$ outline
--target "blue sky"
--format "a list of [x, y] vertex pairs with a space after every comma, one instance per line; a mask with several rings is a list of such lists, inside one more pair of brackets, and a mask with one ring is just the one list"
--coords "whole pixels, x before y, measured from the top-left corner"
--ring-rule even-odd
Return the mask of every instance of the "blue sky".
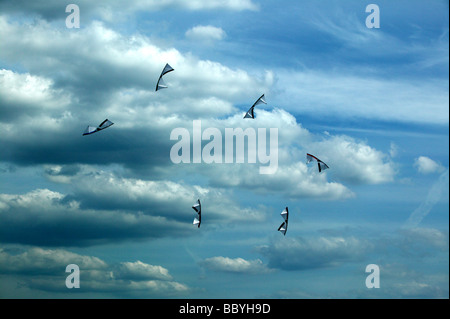
[[[378, 1], [381, 28], [367, 28], [365, 7], [371, 2], [351, 1], [163, 1], [141, 0], [92, 3], [79, 0], [80, 28], [66, 28], [65, 3], [57, 0], [41, 2], [0, 1], [0, 142], [0, 298], [448, 298], [449, 240], [448, 216], [449, 116], [448, 1]], [[202, 128], [278, 128], [278, 170], [270, 175], [259, 174], [259, 164], [173, 163], [170, 157], [172, 129], [185, 128], [192, 133], [194, 120], [202, 121]], [[365, 285], [367, 264], [380, 266], [381, 288], [369, 290]], [[79, 265], [81, 289], [68, 289], [65, 285], [67, 264]], [[87, 125], [99, 125], [106, 117], [115, 123], [110, 129], [88, 136], [81, 135]], [[154, 93], [155, 83], [166, 62], [176, 70], [165, 77], [168, 88]], [[313, 153], [331, 167], [319, 174], [313, 165], [306, 165], [306, 153]], [[257, 105], [255, 120], [241, 119], [250, 106], [264, 92], [267, 104]], [[202, 227], [191, 225], [195, 214], [191, 207], [199, 197], [203, 203]], [[291, 214], [286, 237], [276, 231], [282, 220], [280, 213], [287, 205]]]

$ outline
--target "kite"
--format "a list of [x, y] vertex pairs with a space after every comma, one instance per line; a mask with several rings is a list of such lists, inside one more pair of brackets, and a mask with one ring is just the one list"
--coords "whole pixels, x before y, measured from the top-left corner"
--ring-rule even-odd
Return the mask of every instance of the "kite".
[[254, 119], [254, 107], [257, 105], [262, 103], [267, 104], [265, 100], [265, 98], [264, 93], [252, 106], [247, 112], [244, 117], [244, 119], [246, 118], [250, 118]]
[[196, 205], [195, 203], [192, 207], [197, 213], [198, 215], [199, 216], [194, 219], [193, 224], [198, 226], [198, 228], [200, 228], [201, 220], [201, 204], [199, 199], [198, 198]]
[[164, 75], [172, 71], [174, 71], [174, 69], [167, 63], [162, 71], [160, 76], [156, 85], [156, 90], [154, 91], [158, 91], [158, 89], [168, 88], [166, 87], [168, 86], [164, 83], [163, 78]]
[[284, 222], [279, 226], [278, 231], [279, 231], [285, 235], [287, 231], [288, 223], [288, 217], [289, 213], [288, 208], [287, 206], [282, 212], [281, 215], [284, 219]]
[[327, 164], [326, 164], [322, 161], [313, 155], [307, 153], [307, 164], [314, 160], [317, 161], [318, 165], [319, 174], [322, 170], [328, 169], [329, 168]]
[[82, 136], [92, 134], [96, 132], [100, 131], [109, 127], [115, 123], [113, 123], [107, 119], [103, 121], [98, 127], [88, 126], [84, 132]]

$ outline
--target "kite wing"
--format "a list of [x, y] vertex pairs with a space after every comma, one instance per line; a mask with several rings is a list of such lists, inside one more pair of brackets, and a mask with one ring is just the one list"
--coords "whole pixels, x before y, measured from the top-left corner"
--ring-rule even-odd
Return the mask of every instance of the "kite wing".
[[313, 155], [312, 155], [308, 153], [306, 157], [307, 159], [307, 164], [311, 162], [312, 161], [316, 161], [318, 164], [318, 169], [320, 173], [322, 171], [329, 168], [327, 164], [326, 164], [322, 161]]
[[328, 165], [321, 161], [318, 162], [318, 166], [319, 172], [320, 172], [324, 170], [329, 168]]
[[288, 226], [287, 222], [283, 222], [278, 229], [278, 231], [279, 231], [284, 235], [286, 234], [287, 230], [287, 224]]
[[85, 131], [84, 130], [83, 136], [86, 135], [87, 135], [97, 132], [97, 128], [96, 127], [88, 126], [87, 127]]
[[99, 131], [107, 128], [114, 124], [114, 123], [110, 121], [107, 119], [105, 120], [101, 123], [97, 129], [98, 131], [99, 129]]
[[250, 118], [254, 119], [254, 106], [252, 106], [247, 112], [244, 117], [244, 119], [246, 118]]
[[198, 226], [199, 229], [201, 222], [201, 203], [199, 199], [198, 199], [196, 204], [195, 204], [191, 207], [197, 212], [198, 216], [194, 219], [193, 224]]
[[281, 216], [285, 219], [283, 220], [288, 221], [288, 217], [289, 213], [288, 211], [288, 207], [287, 207], [282, 211]]
[[167, 63], [162, 71], [160, 76], [156, 85], [156, 90], [154, 91], [158, 91], [160, 89], [167, 88], [167, 85], [164, 83], [163, 78], [164, 75], [172, 71], [174, 71], [174, 69]]
[[288, 220], [289, 214], [288, 207], [287, 207], [282, 211], [281, 216], [283, 217], [284, 221], [279, 227], [278, 230], [279, 231], [285, 235], [287, 231], [288, 224]]
[[84, 132], [83, 135], [89, 135], [107, 128], [114, 124], [114, 123], [106, 119], [97, 127], [88, 126]]
[[263, 104], [267, 104], [265, 100], [265, 96], [264, 93], [261, 97], [256, 100], [256, 101], [247, 112], [244, 117], [245, 118], [250, 118], [254, 119], [254, 108], [255, 106], [263, 103]]

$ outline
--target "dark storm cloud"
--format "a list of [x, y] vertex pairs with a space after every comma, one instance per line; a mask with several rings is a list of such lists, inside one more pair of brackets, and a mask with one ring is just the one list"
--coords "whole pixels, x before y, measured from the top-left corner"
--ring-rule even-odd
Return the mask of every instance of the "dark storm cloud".
[[0, 213], [2, 221], [0, 228], [0, 241], [4, 243], [15, 243], [48, 246], [84, 246], [129, 240], [144, 240], [165, 237], [189, 236], [194, 233], [189, 231], [189, 224], [175, 221], [158, 215], [148, 215], [138, 212], [118, 210], [111, 211], [105, 210], [79, 209], [76, 202], [65, 202], [62, 194], [43, 189], [20, 195], [0, 195]]
[[106, 165], [115, 163], [138, 170], [150, 170], [154, 166], [162, 166], [171, 164], [169, 156], [171, 144], [168, 137], [170, 133], [150, 129], [146, 130], [124, 129], [120, 127], [120, 122], [105, 130], [89, 136], [81, 136], [88, 123], [77, 122], [65, 127], [64, 131], [55, 133], [46, 126], [29, 131], [25, 128], [21, 134], [12, 134], [10, 138], [0, 137], [3, 149], [2, 160], [21, 165], [58, 164], [102, 164]]

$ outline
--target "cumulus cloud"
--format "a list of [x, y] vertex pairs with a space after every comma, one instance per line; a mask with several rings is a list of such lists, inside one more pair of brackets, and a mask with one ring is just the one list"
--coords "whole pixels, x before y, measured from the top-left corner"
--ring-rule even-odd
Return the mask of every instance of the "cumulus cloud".
[[216, 188], [207, 188], [196, 185], [189, 185], [168, 181], [152, 181], [130, 178], [120, 177], [113, 173], [86, 166], [64, 169], [64, 167], [57, 166], [45, 169], [52, 173], [51, 180], [71, 185], [71, 192], [65, 194], [47, 189], [36, 189], [24, 194], [0, 194], [0, 215], [2, 219], [0, 238], [3, 242], [55, 246], [86, 246], [99, 244], [110, 241], [141, 240], [165, 237], [186, 237], [194, 235], [192, 224], [193, 214], [189, 214], [192, 205], [197, 198], [202, 199], [211, 229], [220, 224], [238, 223], [250, 219], [256, 222], [264, 221], [267, 213], [265, 208], [242, 207], [234, 200], [230, 191]]
[[7, 250], [0, 248], [0, 272], [5, 273], [52, 274], [64, 271], [67, 265], [72, 264], [77, 264], [82, 270], [104, 270], [107, 268], [107, 264], [97, 257], [80, 255], [72, 252], [60, 249], [46, 249], [35, 247], [27, 250], [21, 253], [13, 255], [8, 253]]
[[0, 214], [2, 221], [0, 228], [0, 238], [3, 243], [13, 243], [52, 246], [83, 246], [99, 244], [114, 241], [149, 239], [168, 236], [188, 236], [193, 234], [188, 230], [190, 225], [158, 214], [153, 215], [131, 210], [81, 209], [79, 201], [66, 199], [64, 194], [46, 189], [37, 189], [22, 195], [0, 194]]
[[336, 175], [342, 180], [360, 184], [379, 184], [393, 181], [396, 173], [395, 166], [388, 155], [368, 145], [363, 141], [359, 141], [351, 137], [343, 135], [344, 136], [332, 136], [316, 143], [310, 145], [312, 154], [325, 154], [317, 156], [336, 171]]
[[26, 113], [28, 121], [32, 117], [37, 116], [42, 112], [53, 114], [63, 113], [68, 106], [69, 95], [62, 90], [53, 88], [53, 81], [47, 78], [32, 75], [28, 73], [21, 74], [5, 69], [0, 69], [0, 94], [4, 97], [2, 104], [10, 106], [0, 108], [0, 114], [3, 122], [17, 120], [17, 118], [23, 119]]
[[[8, 98], [0, 100], [1, 117], [3, 132], [1, 139], [5, 148], [4, 159], [25, 164], [38, 163], [54, 164], [69, 163], [104, 163], [110, 161], [127, 165], [147, 167], [154, 163], [167, 163], [170, 144], [170, 129], [192, 118], [224, 116], [236, 110], [233, 104], [249, 94], [259, 94], [259, 90], [270, 87], [273, 79], [269, 72], [254, 77], [244, 70], [229, 68], [217, 62], [199, 59], [191, 55], [184, 55], [173, 48], [160, 48], [143, 35], [124, 36], [96, 21], [78, 32], [72, 33], [56, 29], [44, 21], [39, 21], [34, 25], [11, 23], [7, 17], [0, 16], [0, 29], [5, 41], [0, 44], [0, 57], [23, 66], [30, 72], [22, 73], [9, 70], [2, 70], [2, 89]], [[94, 137], [80, 138], [82, 132], [87, 125], [96, 125], [106, 117], [117, 124], [108, 134], [111, 138], [105, 139], [103, 134]], [[170, 95], [163, 91], [155, 94], [154, 87], [161, 69], [166, 62], [170, 62], [176, 70], [167, 81], [171, 84]], [[37, 85], [33, 92], [28, 89], [27, 81]], [[47, 46], [41, 46], [47, 38], [54, 39]], [[105, 152], [117, 152], [114, 157], [105, 156]], [[27, 93], [19, 96], [15, 92]], [[50, 157], [53, 163], [48, 163]]]
[[279, 240], [258, 248], [258, 251], [269, 260], [268, 265], [271, 268], [287, 270], [302, 270], [336, 266], [343, 262], [353, 261], [358, 260], [364, 256], [370, 247], [369, 243], [355, 237], [326, 237], [322, 236], [317, 238], [286, 238], [286, 240]]
[[145, 263], [141, 261], [131, 262], [121, 262], [114, 264], [109, 264], [96, 257], [77, 254], [66, 250], [58, 249], [31, 248], [18, 254], [12, 254], [6, 249], [0, 248], [0, 274], [20, 275], [19, 283], [26, 287], [43, 291], [66, 292], [65, 281], [68, 275], [65, 271], [67, 265], [76, 264], [80, 270], [80, 293], [94, 293], [98, 292], [109, 293], [113, 296], [137, 293], [141, 296], [174, 296], [186, 293], [190, 289], [184, 284], [174, 281], [168, 270], [164, 267]]
[[[262, 164], [258, 156], [255, 163], [249, 163], [249, 155], [248, 150], [244, 148], [243, 164], [201, 164], [192, 165], [180, 164], [171, 170], [179, 168], [185, 171], [196, 170], [196, 167], [201, 167], [200, 173], [211, 177], [213, 171], [215, 178], [211, 180], [212, 185], [223, 187], [242, 187], [251, 189], [256, 192], [281, 192], [290, 197], [303, 197], [329, 199], [345, 199], [354, 197], [354, 193], [342, 183], [347, 182], [353, 184], [378, 184], [392, 182], [397, 172], [390, 156], [372, 147], [365, 141], [355, 139], [345, 135], [330, 135], [324, 136], [313, 134], [302, 126], [293, 115], [286, 111], [275, 107], [270, 110], [257, 109], [257, 121], [253, 121], [246, 124], [245, 129], [254, 129], [256, 139], [260, 138], [257, 133], [259, 128], [265, 128], [268, 133], [272, 129], [276, 129], [278, 133], [278, 142], [276, 150], [276, 162], [277, 168], [273, 174], [260, 175], [260, 168], [270, 164]], [[236, 114], [227, 118], [215, 119], [200, 122], [203, 131], [211, 127], [218, 129], [221, 133], [222, 142], [227, 128], [242, 128], [242, 114]], [[332, 168], [319, 174], [316, 166], [306, 164], [306, 153], [316, 154]], [[192, 123], [185, 127], [192, 133]], [[334, 181], [327, 180], [329, 175], [333, 176]], [[224, 162], [223, 154], [219, 154], [220, 160]], [[203, 146], [211, 141], [205, 140]]]
[[205, 42], [213, 41], [218, 40], [222, 40], [226, 35], [225, 31], [223, 29], [209, 25], [205, 26], [199, 25], [188, 30], [185, 34], [188, 39], [196, 41]]
[[165, 267], [151, 265], [144, 263], [140, 261], [134, 262], [125, 262], [118, 264], [114, 270], [114, 277], [117, 279], [140, 280], [150, 280], [154, 279], [161, 280], [171, 280], [172, 278], [167, 269], [163, 268]]
[[252, 260], [246, 260], [242, 258], [232, 258], [226, 257], [218, 256], [205, 259], [199, 263], [200, 265], [210, 270], [221, 272], [237, 273], [246, 274], [262, 274], [267, 273], [271, 271], [260, 259]]
[[425, 174], [436, 173], [441, 173], [445, 168], [440, 164], [428, 157], [424, 156], [419, 156], [421, 157], [416, 158], [414, 164], [414, 165], [417, 169], [419, 173]]
[[[213, 128], [242, 127], [242, 117], [234, 105], [236, 101], [250, 103], [248, 96], [258, 96], [274, 83], [273, 71], [268, 71], [256, 78], [243, 70], [234, 70], [214, 61], [201, 60], [173, 49], [162, 49], [141, 35], [125, 37], [97, 22], [90, 24], [79, 32], [66, 34], [41, 21], [33, 26], [16, 25], [1, 17], [2, 32], [8, 33], [7, 42], [0, 55], [12, 60], [16, 59], [16, 52], [26, 51], [54, 57], [39, 63], [27, 56], [21, 57], [21, 62], [47, 84], [50, 100], [56, 106], [61, 94], [69, 96], [65, 106], [56, 113], [41, 112], [34, 125], [24, 121], [3, 123], [6, 133], [0, 138], [6, 147], [5, 160], [27, 164], [106, 164], [117, 163], [140, 171], [168, 172], [155, 167], [172, 167], [168, 156], [172, 143], [168, 138], [173, 128], [191, 126], [192, 120], [201, 117]], [[334, 175], [344, 182], [378, 184], [392, 181], [395, 171], [386, 155], [361, 141], [345, 136], [329, 136], [323, 141], [303, 128], [289, 112], [276, 108], [268, 111], [262, 106], [257, 111], [257, 121], [245, 124], [255, 128], [279, 128], [279, 167], [277, 175], [262, 177], [244, 165], [224, 165], [215, 171], [220, 176], [212, 181], [212, 185], [223, 187], [250, 187], [257, 191], [267, 189], [275, 184], [292, 196], [338, 199], [354, 197], [353, 193], [339, 182], [328, 182], [325, 177], [327, 173], [318, 176], [304, 164], [305, 153], [317, 151], [331, 165]], [[171, 77], [170, 96], [163, 91], [156, 95], [149, 83], [149, 74], [155, 74], [155, 82], [162, 66], [169, 60], [175, 69]], [[87, 124], [100, 122], [107, 116], [117, 124], [105, 134], [80, 138], [81, 132]], [[206, 172], [213, 168], [202, 165], [188, 168], [194, 172]], [[55, 39], [49, 47], [41, 47], [40, 40], [49, 36]], [[46, 174], [50, 180], [63, 179], [62, 174]], [[8, 86], [17, 91], [21, 86], [14, 81], [9, 81]], [[74, 64], [66, 64], [67, 55], [73, 57]], [[10, 109], [9, 102], [2, 101], [4, 109]], [[25, 75], [12, 72], [11, 76], [19, 78]], [[12, 134], [16, 130], [21, 130], [22, 135]], [[66, 70], [56, 74], [51, 70]], [[89, 106], [96, 103], [95, 109]]]
[[256, 222], [264, 221], [265, 215], [260, 209], [248, 207], [240, 207], [239, 203], [233, 200], [231, 192], [220, 188], [207, 187], [163, 180], [156, 181], [121, 177], [114, 173], [102, 170], [94, 170], [89, 167], [84, 167], [79, 174], [70, 179], [74, 187], [70, 195], [65, 196], [64, 201], [69, 203], [73, 200], [80, 204], [82, 208], [115, 210], [120, 209], [142, 212], [148, 214], [163, 216], [180, 221], [187, 221], [186, 208], [190, 207], [197, 198], [201, 198], [203, 203], [208, 207], [208, 219], [212, 222], [239, 222], [250, 218]]

